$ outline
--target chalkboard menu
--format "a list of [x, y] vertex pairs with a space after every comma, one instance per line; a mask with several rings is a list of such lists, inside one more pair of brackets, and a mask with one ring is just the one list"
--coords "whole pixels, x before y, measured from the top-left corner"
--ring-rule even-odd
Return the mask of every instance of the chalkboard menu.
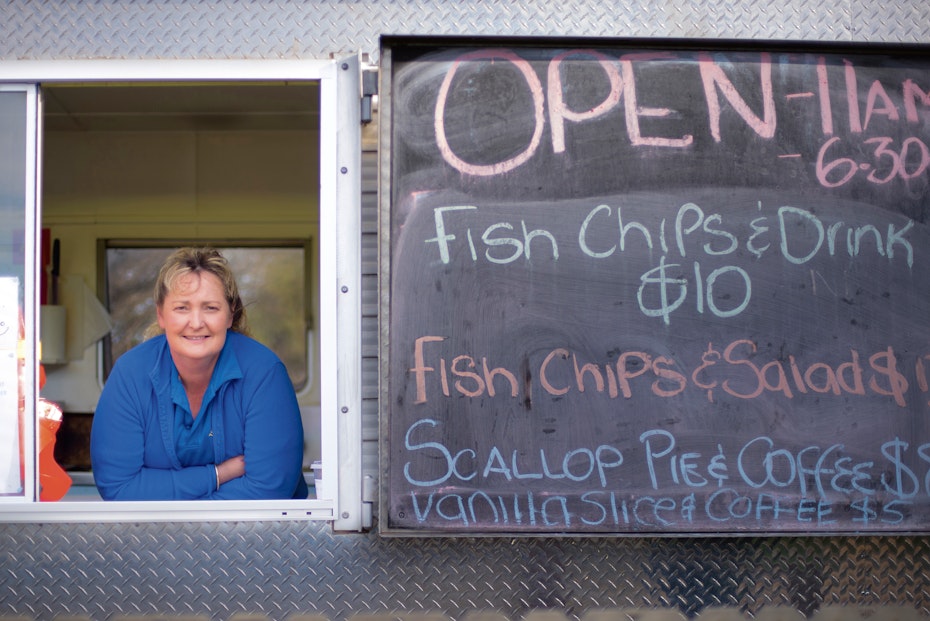
[[383, 200], [383, 449], [387, 477], [382, 496], [382, 528], [386, 533], [647, 534], [914, 532], [930, 530], [930, 58], [923, 49], [658, 44], [654, 42], [493, 41], [489, 44], [414, 39], [386, 45], [382, 92], [388, 177]]

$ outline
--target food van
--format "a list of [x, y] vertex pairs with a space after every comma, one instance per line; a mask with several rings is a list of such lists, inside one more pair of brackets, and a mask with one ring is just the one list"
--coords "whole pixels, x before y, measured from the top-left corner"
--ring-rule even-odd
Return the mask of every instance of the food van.
[[[656, 5], [595, 3], [12, 2], [0, 9], [0, 189], [4, 235], [0, 294], [3, 370], [0, 470], [0, 619], [670, 619], [921, 618], [928, 614], [926, 548], [930, 440], [920, 415], [927, 403], [925, 258], [930, 158], [930, 9], [920, 2]], [[173, 247], [208, 244], [222, 250], [238, 275], [256, 336], [286, 361], [304, 427], [305, 500], [102, 501], [95, 486], [88, 440], [98, 399], [115, 360], [138, 342], [155, 313], [150, 293], [157, 267]]]

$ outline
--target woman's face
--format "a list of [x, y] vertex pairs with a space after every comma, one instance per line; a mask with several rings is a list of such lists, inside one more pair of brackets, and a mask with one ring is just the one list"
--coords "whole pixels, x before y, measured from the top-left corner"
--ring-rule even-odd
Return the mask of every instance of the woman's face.
[[175, 286], [165, 298], [161, 307], [157, 308], [158, 325], [165, 331], [169, 347], [176, 364], [185, 362], [212, 363], [217, 359], [225, 343], [227, 329], [232, 326], [232, 312], [224, 294], [223, 285], [219, 278], [208, 272], [198, 272], [179, 277]]

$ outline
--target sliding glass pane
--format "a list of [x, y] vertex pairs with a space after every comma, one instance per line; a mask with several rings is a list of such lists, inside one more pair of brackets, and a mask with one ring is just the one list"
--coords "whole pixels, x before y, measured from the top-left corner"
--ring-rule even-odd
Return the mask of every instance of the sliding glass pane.
[[31, 317], [34, 308], [25, 292], [34, 288], [26, 286], [34, 271], [29, 268], [28, 250], [33, 249], [29, 240], [36, 219], [28, 213], [34, 199], [27, 176], [34, 170], [29, 166], [29, 93], [24, 90], [0, 90], [0, 499], [33, 499], [31, 447], [33, 425], [25, 424], [34, 417], [33, 379], [34, 360], [24, 318]]

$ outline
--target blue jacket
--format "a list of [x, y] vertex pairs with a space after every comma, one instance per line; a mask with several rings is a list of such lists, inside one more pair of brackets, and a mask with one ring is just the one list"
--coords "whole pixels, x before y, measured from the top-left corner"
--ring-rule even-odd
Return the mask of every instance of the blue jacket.
[[308, 489], [302, 475], [303, 431], [296, 397], [284, 365], [270, 349], [250, 338], [228, 330], [221, 357], [230, 356], [225, 362], [229, 378], [218, 387], [216, 393], [205, 406], [213, 409], [213, 443], [217, 463], [238, 455], [245, 455], [246, 474], [217, 488], [214, 465], [182, 467], [175, 450], [174, 431], [174, 405], [171, 395], [171, 375], [176, 372], [164, 335], [142, 343], [119, 358], [106, 382], [95, 412], [91, 436], [92, 473], [100, 494], [106, 500], [274, 499], [307, 498]]

